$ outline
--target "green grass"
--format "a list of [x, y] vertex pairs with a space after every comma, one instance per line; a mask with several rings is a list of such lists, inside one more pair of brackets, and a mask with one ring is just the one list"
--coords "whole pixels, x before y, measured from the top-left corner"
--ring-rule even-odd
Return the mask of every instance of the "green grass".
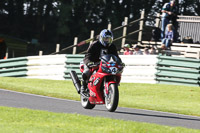
[[152, 133], [192, 133], [200, 133], [200, 130], [196, 130], [178, 127], [174, 127], [164, 126], [153, 124], [135, 122], [129, 121], [117, 120], [108, 118], [94, 117], [86, 116], [77, 114], [55, 113], [44, 111], [33, 110], [27, 109], [21, 109], [6, 107], [0, 107], [0, 131], [3, 133], [19, 133], [28, 132], [33, 133], [31, 132], [38, 133], [48, 133], [53, 132], [57, 133], [62, 132], [62, 133], [73, 132], [88, 132], [103, 133], [103, 132], [107, 133], [111, 132], [122, 133], [147, 133], [145, 132]]
[[200, 116], [200, 87], [199, 87], [177, 86], [173, 85], [151, 84], [121, 84], [120, 91], [120, 106], [129, 107], [131, 107], [143, 109], [147, 109], [161, 111], [177, 113], [189, 115]]
[[17, 91], [30, 93], [35, 94], [60, 98], [70, 99], [75, 100], [79, 100], [80, 98], [80, 97], [77, 93], [72, 82], [70, 81], [51, 80], [35, 79], [18, 78], [4, 77], [0, 77], [0, 88]]
[[[198, 87], [178, 86], [172, 85], [150, 84], [146, 84], [122, 83], [119, 87], [119, 91], [120, 95], [119, 106], [124, 107], [136, 108], [141, 109], [147, 109], [168, 112], [177, 113], [189, 115], [200, 116], [200, 88]], [[48, 80], [34, 79], [14, 78], [0, 77], [0, 88], [24, 92], [32, 93], [42, 95], [55, 97], [76, 100], [80, 99], [71, 81], [62, 81]]]

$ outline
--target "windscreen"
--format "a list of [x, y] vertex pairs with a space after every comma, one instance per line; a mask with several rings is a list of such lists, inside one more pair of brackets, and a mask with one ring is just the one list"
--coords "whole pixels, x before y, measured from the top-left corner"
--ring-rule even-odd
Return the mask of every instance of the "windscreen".
[[107, 62], [111, 63], [111, 62], [119, 64], [121, 63], [119, 59], [119, 57], [118, 59], [115, 55], [109, 54], [102, 56], [101, 60], [104, 62]]

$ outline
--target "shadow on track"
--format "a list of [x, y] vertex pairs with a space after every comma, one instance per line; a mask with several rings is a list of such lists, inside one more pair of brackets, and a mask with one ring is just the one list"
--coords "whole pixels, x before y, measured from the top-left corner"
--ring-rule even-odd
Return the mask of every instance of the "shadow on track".
[[[200, 119], [190, 118], [184, 118], [184, 116], [180, 116], [180, 117], [175, 116], [161, 115], [155, 115], [147, 114], [137, 113], [125, 112], [121, 111], [117, 111], [114, 113], [125, 114], [133, 115], [142, 116], [154, 117], [165, 118], [171, 118], [176, 119], [189, 120], [200, 121]], [[193, 117], [192, 115], [191, 117]]]
[[[200, 123], [200, 117], [199, 119], [197, 118], [186, 118], [189, 117], [199, 117], [197, 116], [188, 116], [190, 115], [186, 116], [174, 116], [176, 115], [180, 115], [182, 114], [178, 114], [164, 115], [166, 114], [155, 115], [148, 113], [150, 114], [144, 113], [137, 113], [129, 112], [121, 111], [109, 112], [106, 110], [96, 109], [92, 109], [98, 111], [111, 113], [116, 114], [128, 115], [137, 116], [144, 116], [148, 117], [161, 118], [165, 118], [170, 119], [168, 118], [179, 120], [186, 120], [199, 121]], [[160, 113], [162, 113], [161, 111]]]

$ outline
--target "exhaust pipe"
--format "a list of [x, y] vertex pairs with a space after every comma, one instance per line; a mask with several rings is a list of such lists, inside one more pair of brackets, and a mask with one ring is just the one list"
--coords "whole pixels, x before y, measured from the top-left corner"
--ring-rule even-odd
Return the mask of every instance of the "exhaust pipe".
[[75, 71], [71, 70], [70, 73], [70, 75], [72, 79], [74, 85], [76, 89], [78, 94], [80, 94], [81, 83]]

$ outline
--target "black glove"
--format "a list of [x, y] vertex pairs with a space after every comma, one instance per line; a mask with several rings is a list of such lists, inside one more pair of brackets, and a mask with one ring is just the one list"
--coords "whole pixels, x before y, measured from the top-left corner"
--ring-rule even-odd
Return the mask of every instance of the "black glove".
[[125, 63], [122, 62], [121, 66], [122, 65], [124, 67], [125, 67]]
[[94, 64], [94, 62], [91, 62], [87, 63], [88, 68], [89, 67], [92, 67]]

